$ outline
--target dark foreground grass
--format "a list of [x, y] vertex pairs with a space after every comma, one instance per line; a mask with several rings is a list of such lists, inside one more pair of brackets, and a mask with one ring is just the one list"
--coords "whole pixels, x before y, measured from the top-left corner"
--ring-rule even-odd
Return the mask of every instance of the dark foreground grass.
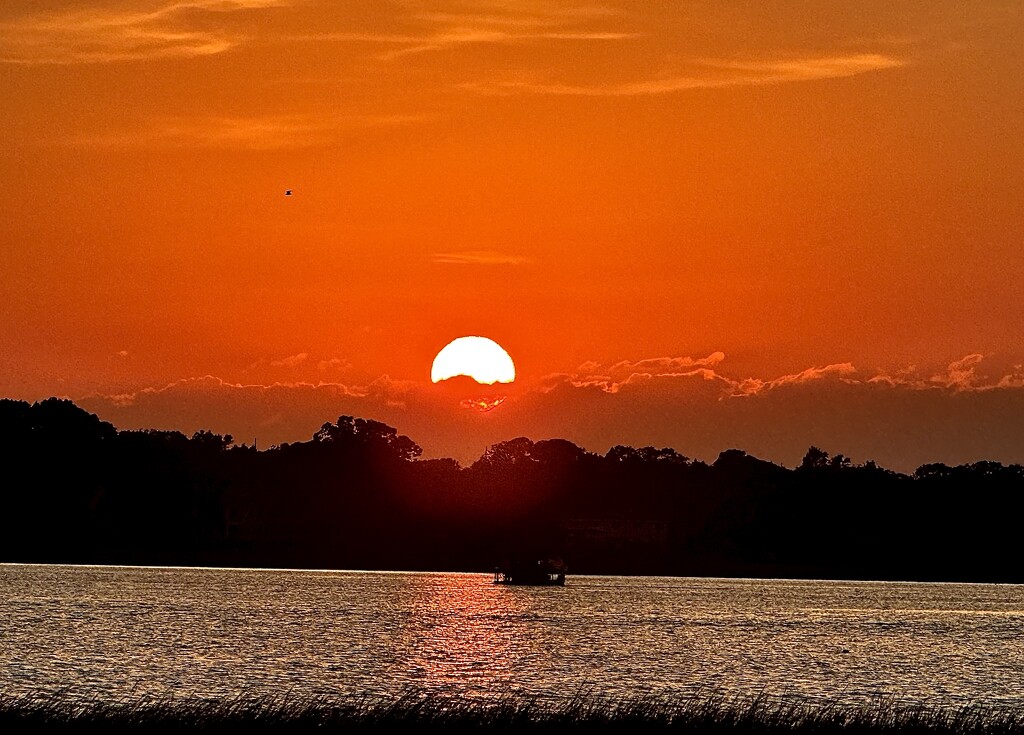
[[181, 700], [86, 701], [59, 696], [0, 696], [0, 733], [45, 732], [196, 732], [354, 733], [391, 731], [442, 732], [589, 732], [628, 731], [747, 735], [816, 734], [873, 735], [890, 732], [912, 735], [1024, 735], [1024, 712], [980, 706], [944, 709], [885, 702], [860, 707], [772, 701], [762, 698], [691, 697], [677, 700], [640, 698], [622, 701], [581, 697], [557, 703], [513, 697], [487, 703], [415, 694], [387, 701], [354, 699], [338, 701], [325, 698], [240, 699], [231, 701]]

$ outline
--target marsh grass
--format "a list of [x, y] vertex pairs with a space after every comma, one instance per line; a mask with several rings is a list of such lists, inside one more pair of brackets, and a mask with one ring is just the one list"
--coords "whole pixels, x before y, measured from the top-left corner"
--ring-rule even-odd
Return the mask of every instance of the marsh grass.
[[0, 733], [41, 732], [215, 732], [348, 733], [394, 731], [439, 732], [582, 732], [627, 731], [759, 735], [815, 735], [833, 733], [848, 735], [895, 733], [910, 735], [985, 735], [1024, 734], [1024, 711], [970, 705], [955, 709], [902, 705], [897, 700], [855, 707], [794, 701], [714, 696], [613, 700], [582, 695], [561, 702], [512, 696], [500, 700], [476, 701], [415, 693], [389, 700], [365, 698], [334, 699], [284, 696], [227, 700], [179, 699], [134, 699], [130, 701], [92, 701], [60, 695], [0, 696]]

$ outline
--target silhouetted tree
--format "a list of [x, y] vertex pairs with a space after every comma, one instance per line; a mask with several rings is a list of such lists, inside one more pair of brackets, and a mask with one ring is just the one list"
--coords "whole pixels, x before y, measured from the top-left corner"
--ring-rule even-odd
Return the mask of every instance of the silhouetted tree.
[[830, 458], [829, 453], [815, 446], [811, 446], [806, 453], [801, 462], [800, 469], [819, 469], [829, 466], [830, 462]]

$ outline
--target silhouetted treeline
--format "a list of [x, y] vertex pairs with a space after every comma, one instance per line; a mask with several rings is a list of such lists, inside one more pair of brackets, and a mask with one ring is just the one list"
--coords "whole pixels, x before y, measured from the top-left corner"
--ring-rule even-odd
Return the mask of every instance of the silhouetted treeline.
[[690, 459], [669, 448], [617, 446], [600, 456], [566, 441], [519, 438], [493, 445], [468, 468], [450, 459], [422, 459], [419, 445], [381, 422], [345, 416], [324, 425], [308, 440], [259, 450], [205, 430], [188, 436], [176, 431], [119, 430], [70, 402], [54, 398], [34, 403], [0, 399], [0, 456], [3, 460], [0, 561], [293, 567], [304, 568], [489, 571], [502, 559], [519, 554], [562, 556], [572, 573], [1024, 582], [1017, 530], [1024, 494], [1024, 467], [985, 461], [959, 466], [927, 464], [908, 475], [810, 447], [800, 466], [790, 469], [730, 448], [711, 463]]

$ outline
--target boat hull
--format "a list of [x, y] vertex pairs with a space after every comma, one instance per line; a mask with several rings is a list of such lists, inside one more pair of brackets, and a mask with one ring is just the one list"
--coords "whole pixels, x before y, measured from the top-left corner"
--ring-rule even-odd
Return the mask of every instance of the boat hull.
[[559, 586], [565, 586], [566, 571], [563, 564], [544, 559], [531, 562], [496, 567], [494, 573], [494, 583], [504, 585]]
[[560, 575], [554, 578], [536, 579], [519, 579], [515, 578], [505, 579], [495, 579], [494, 583], [500, 585], [544, 586], [565, 586], [565, 579], [564, 575]]

